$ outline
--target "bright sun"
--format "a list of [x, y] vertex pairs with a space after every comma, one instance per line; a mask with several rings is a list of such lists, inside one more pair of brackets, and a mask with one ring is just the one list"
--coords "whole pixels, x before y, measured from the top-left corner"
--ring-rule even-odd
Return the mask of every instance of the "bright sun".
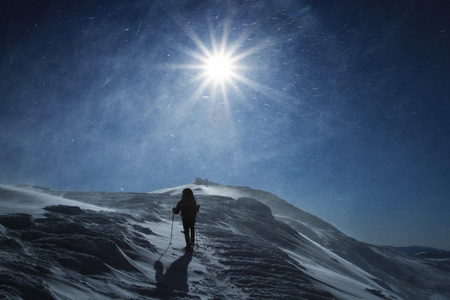
[[210, 34], [211, 40], [211, 45], [207, 46], [199, 37], [198, 35], [188, 28], [184, 29], [189, 36], [196, 45], [198, 49], [191, 49], [186, 52], [196, 61], [191, 64], [178, 66], [189, 70], [198, 71], [192, 78], [191, 83], [199, 83], [198, 87], [194, 93], [193, 98], [211, 99], [216, 100], [222, 99], [226, 103], [228, 103], [228, 95], [231, 89], [239, 94], [241, 93], [237, 83], [239, 83], [258, 90], [261, 86], [244, 75], [252, 68], [243, 64], [244, 60], [259, 50], [263, 43], [252, 47], [242, 52], [247, 41], [247, 35], [244, 34], [231, 42], [229, 41], [230, 23], [226, 22], [223, 28], [222, 37], [217, 37], [217, 32], [211, 30]]
[[200, 71], [194, 78], [193, 81], [199, 81], [200, 85], [197, 90], [196, 95], [201, 94], [205, 98], [216, 99], [220, 95], [227, 102], [228, 94], [227, 89], [232, 88], [236, 90], [236, 81], [245, 82], [246, 78], [239, 72], [246, 68], [240, 62], [246, 55], [238, 55], [235, 48], [228, 49], [226, 43], [223, 43], [218, 50], [217, 45], [213, 45], [213, 51], [208, 50], [204, 44], [199, 42], [198, 45], [202, 52], [191, 52], [192, 56], [198, 60], [198, 63], [194, 65], [190, 65], [190, 69], [196, 69]]
[[209, 58], [205, 65], [206, 71], [211, 79], [218, 81], [225, 81], [229, 80], [232, 76], [233, 70], [233, 64], [231, 60], [225, 56], [217, 55]]

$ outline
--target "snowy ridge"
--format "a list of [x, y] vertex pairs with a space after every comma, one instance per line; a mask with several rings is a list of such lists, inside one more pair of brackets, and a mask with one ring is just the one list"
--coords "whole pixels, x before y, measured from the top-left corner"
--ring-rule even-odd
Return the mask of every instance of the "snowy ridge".
[[112, 211], [113, 209], [105, 207], [100, 207], [96, 205], [88, 203], [63, 198], [55, 195], [55, 196], [42, 193], [45, 189], [34, 187], [36, 188], [17, 187], [0, 184], [0, 188], [2, 191], [2, 196], [0, 204], [0, 212], [2, 213], [17, 212], [17, 208], [20, 207], [22, 213], [28, 213], [37, 216], [42, 215], [42, 207], [52, 205], [57, 205], [62, 204], [66, 205], [77, 206], [83, 209], [95, 210], [96, 211], [103, 210]]
[[[390, 248], [364, 244], [346, 236], [330, 224], [287, 203], [273, 194], [244, 187], [225, 186], [207, 182], [195, 183], [149, 193], [60, 192], [43, 189], [16, 187], [0, 185], [0, 296], [12, 299], [105, 299], [109, 298], [132, 299], [172, 298], [181, 299], [448, 299], [450, 295], [450, 265], [448, 259], [422, 259], [405, 255]], [[172, 219], [171, 209], [179, 199], [182, 190], [187, 187], [193, 189], [201, 208], [197, 221], [198, 250], [184, 253], [182, 228], [179, 216], [175, 216], [171, 245]]]

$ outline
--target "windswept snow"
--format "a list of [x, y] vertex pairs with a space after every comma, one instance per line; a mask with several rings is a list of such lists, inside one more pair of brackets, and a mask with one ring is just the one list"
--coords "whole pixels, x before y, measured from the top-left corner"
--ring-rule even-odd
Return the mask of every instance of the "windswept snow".
[[[207, 182], [198, 182], [150, 193], [65, 192], [0, 185], [0, 296], [13, 299], [144, 299], [148, 298], [207, 299], [448, 299], [450, 295], [450, 270], [448, 258], [424, 259], [408, 256], [389, 248], [364, 244], [348, 237], [326, 222], [294, 207], [272, 194], [245, 187], [224, 186]], [[180, 217], [176, 215], [173, 223], [171, 209], [179, 199], [182, 191], [186, 186], [193, 190], [201, 207], [197, 220], [198, 249], [193, 252], [185, 252]]]
[[73, 200], [57, 196], [41, 193], [46, 189], [32, 188], [22, 188], [0, 184], [1, 195], [0, 210], [1, 214], [17, 212], [19, 207], [21, 213], [30, 214], [36, 216], [43, 214], [42, 208], [46, 206], [55, 205], [77, 206], [83, 209], [87, 209], [97, 211], [106, 210], [111, 211], [114, 209], [102, 207], [92, 204]]

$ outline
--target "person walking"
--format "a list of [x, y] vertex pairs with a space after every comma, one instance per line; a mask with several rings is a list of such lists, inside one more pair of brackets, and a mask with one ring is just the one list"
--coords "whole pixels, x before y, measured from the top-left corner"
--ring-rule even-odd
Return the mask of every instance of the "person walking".
[[184, 232], [186, 244], [186, 250], [191, 251], [195, 244], [195, 230], [196, 216], [199, 211], [200, 205], [198, 205], [191, 189], [187, 188], [182, 191], [182, 198], [172, 210], [174, 214], [178, 214], [181, 211]]

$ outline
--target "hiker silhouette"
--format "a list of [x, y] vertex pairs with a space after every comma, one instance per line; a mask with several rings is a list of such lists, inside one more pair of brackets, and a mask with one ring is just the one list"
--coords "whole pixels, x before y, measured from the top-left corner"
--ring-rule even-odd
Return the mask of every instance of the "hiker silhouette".
[[174, 214], [178, 214], [181, 211], [184, 232], [186, 244], [186, 250], [190, 250], [194, 247], [195, 243], [195, 230], [196, 216], [199, 211], [200, 205], [198, 205], [191, 189], [187, 188], [182, 191], [182, 198], [172, 210]]
[[192, 259], [192, 252], [186, 252], [184, 255], [172, 263], [167, 270], [166, 273], [163, 273], [163, 264], [159, 260], [155, 262], [154, 267], [156, 272], [155, 277], [157, 282], [156, 285], [156, 289], [153, 296], [168, 297], [187, 293], [189, 289], [187, 281], [188, 279], [188, 271], [187, 273], [188, 266]]

